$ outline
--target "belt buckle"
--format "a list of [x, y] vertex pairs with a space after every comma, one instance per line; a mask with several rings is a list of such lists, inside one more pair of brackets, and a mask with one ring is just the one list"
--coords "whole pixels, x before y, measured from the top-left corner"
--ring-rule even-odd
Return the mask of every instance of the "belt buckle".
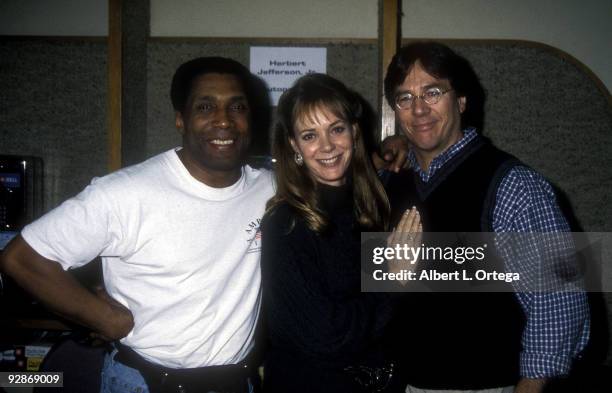
[[394, 370], [394, 363], [391, 363], [386, 366], [378, 367], [373, 367], [361, 365], [359, 366], [351, 366], [344, 368], [344, 371], [351, 375], [357, 384], [369, 392], [376, 393], [384, 392], [389, 385], [392, 379]]
[[160, 386], [163, 393], [188, 393], [187, 385], [176, 376], [164, 371], [161, 376]]

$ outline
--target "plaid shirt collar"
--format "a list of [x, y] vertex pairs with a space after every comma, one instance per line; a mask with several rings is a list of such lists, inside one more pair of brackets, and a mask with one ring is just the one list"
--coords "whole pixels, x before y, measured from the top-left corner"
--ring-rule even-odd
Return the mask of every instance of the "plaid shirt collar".
[[417, 173], [423, 182], [427, 182], [446, 162], [456, 155], [470, 142], [478, 136], [475, 128], [468, 128], [463, 131], [463, 135], [461, 139], [439, 155], [433, 159], [427, 171], [423, 171], [418, 164], [414, 153], [411, 149], [408, 156], [408, 166]]

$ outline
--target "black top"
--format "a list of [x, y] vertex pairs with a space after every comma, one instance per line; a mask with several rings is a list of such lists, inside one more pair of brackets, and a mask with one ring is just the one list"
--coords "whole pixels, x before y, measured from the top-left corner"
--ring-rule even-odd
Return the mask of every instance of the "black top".
[[319, 184], [320, 207], [329, 219], [329, 226], [321, 235], [309, 229], [303, 219], [287, 204], [281, 204], [265, 217], [262, 224], [262, 271], [264, 314], [266, 319], [268, 343], [265, 367], [264, 388], [265, 392], [360, 392], [352, 377], [342, 370], [348, 366], [370, 365], [375, 366], [382, 365], [379, 338], [390, 311], [385, 295], [360, 293], [360, 233], [355, 217], [350, 186], [333, 187]]
[[[505, 292], [461, 292], [443, 293], [434, 281], [430, 285], [431, 293], [407, 293], [399, 303], [396, 317], [391, 324], [390, 347], [398, 364], [400, 374], [412, 385], [426, 389], [449, 389], [474, 390], [513, 385], [518, 381], [522, 331], [524, 326], [524, 315], [510, 284], [499, 282], [496, 288], [504, 286]], [[392, 207], [392, 214], [396, 221], [406, 208], [416, 205], [421, 214], [424, 232], [423, 242], [429, 245], [437, 245], [430, 235], [437, 232], [458, 233], [446, 246], [476, 246], [484, 244], [478, 233], [492, 231], [491, 217], [499, 184], [507, 172], [520, 162], [513, 157], [497, 149], [482, 138], [476, 138], [441, 168], [427, 183], [423, 183], [416, 173], [409, 171], [391, 175], [387, 180], [386, 188]], [[420, 264], [442, 272], [445, 268], [469, 271], [476, 269], [504, 271], [504, 267], [495, 250], [494, 244], [490, 244], [484, 262], [459, 264], [437, 261]], [[471, 282], [464, 282], [465, 287], [456, 290], [465, 291], [471, 286]], [[450, 288], [446, 282], [444, 288]]]

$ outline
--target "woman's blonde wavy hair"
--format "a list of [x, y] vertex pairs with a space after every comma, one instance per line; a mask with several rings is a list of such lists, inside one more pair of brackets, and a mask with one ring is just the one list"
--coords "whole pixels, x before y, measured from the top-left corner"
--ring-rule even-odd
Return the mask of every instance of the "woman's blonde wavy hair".
[[266, 215], [278, 205], [284, 202], [290, 205], [305, 221], [311, 230], [320, 233], [327, 229], [328, 219], [318, 205], [317, 196], [317, 182], [312, 178], [306, 165], [297, 165], [294, 159], [295, 153], [289, 140], [295, 140], [294, 127], [297, 119], [313, 116], [315, 110], [324, 108], [352, 126], [355, 131], [354, 142], [355, 146], [347, 177], [351, 179], [356, 219], [362, 228], [372, 230], [387, 230], [390, 207], [386, 194], [378, 178], [365, 147], [362, 133], [363, 119], [363, 109], [359, 96], [350, 90], [341, 82], [325, 74], [309, 74], [298, 79], [292, 87], [282, 94], [277, 109], [277, 122], [275, 126], [272, 145], [272, 156], [276, 160], [275, 169], [277, 188], [275, 196], [268, 201]]

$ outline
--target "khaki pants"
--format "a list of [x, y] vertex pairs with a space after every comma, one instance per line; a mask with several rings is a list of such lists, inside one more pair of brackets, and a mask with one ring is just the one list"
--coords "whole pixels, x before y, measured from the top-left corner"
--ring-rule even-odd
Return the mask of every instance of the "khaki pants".
[[408, 385], [405, 391], [407, 393], [514, 393], [514, 386], [503, 387], [490, 389], [476, 390], [442, 390], [422, 389], [418, 388]]

